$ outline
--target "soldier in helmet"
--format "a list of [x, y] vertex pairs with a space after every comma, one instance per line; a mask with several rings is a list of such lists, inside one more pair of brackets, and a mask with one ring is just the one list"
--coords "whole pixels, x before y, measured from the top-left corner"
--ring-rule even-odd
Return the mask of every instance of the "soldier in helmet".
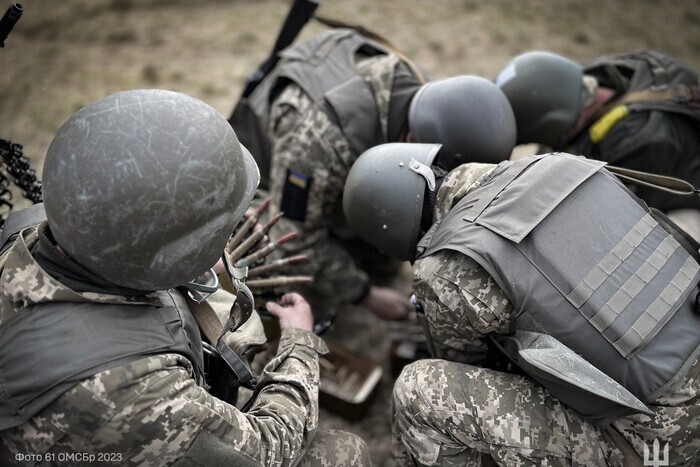
[[[1, 256], [0, 376], [0, 458], [4, 464], [50, 464], [82, 455], [81, 460], [136, 465], [338, 465], [364, 465], [369, 461], [362, 441], [352, 435], [336, 432], [317, 433], [318, 354], [326, 352], [325, 344], [310, 331], [313, 321], [309, 307], [302, 297], [293, 293], [266, 307], [280, 319], [282, 334], [278, 355], [262, 373], [252, 405], [245, 413], [209, 394], [204, 384], [202, 339], [193, 312], [207, 303], [199, 280], [221, 257], [228, 238], [253, 198], [259, 177], [255, 162], [222, 116], [203, 102], [180, 93], [161, 90], [139, 90], [114, 94], [93, 102], [75, 113], [58, 131], [47, 152], [43, 175], [46, 222], [22, 230]], [[234, 282], [238, 294], [231, 313], [231, 330], [242, 324], [252, 299], [244, 283]]]
[[[559, 55], [542, 51], [532, 51], [517, 56], [499, 73], [496, 82], [510, 101], [516, 118], [518, 143], [535, 143], [600, 160], [629, 169], [682, 178], [696, 186], [700, 185], [700, 89], [696, 72], [680, 61], [659, 52], [649, 51], [603, 56], [583, 66]], [[680, 197], [652, 188], [640, 186], [635, 188], [636, 194], [651, 206], [671, 215], [700, 238], [700, 199]]]
[[[334, 29], [282, 51], [281, 61], [249, 98], [261, 128], [257, 138], [245, 134], [261, 151], [255, 155], [261, 168], [264, 188], [268, 178], [274, 214], [280, 211], [302, 235], [285, 245], [286, 253], [309, 252], [306, 273], [316, 277], [311, 292], [323, 303], [359, 303], [385, 319], [402, 319], [410, 308], [409, 300], [392, 289], [374, 285], [370, 278], [372, 272], [389, 273], [399, 265], [356, 237], [342, 217], [341, 196], [348, 171], [359, 154], [377, 144], [400, 141], [440, 142], [446, 147], [439, 165], [448, 169], [466, 161], [497, 162], [509, 158], [515, 139], [514, 118], [506, 100], [496, 86], [482, 78], [463, 76], [426, 83], [423, 74], [410, 62], [386, 45], [350, 29]], [[499, 139], [490, 138], [495, 133], [502, 135]], [[457, 148], [469, 148], [469, 152], [460, 152]]]
[[347, 220], [360, 236], [393, 257], [414, 262], [414, 286], [421, 322], [435, 360], [421, 360], [405, 367], [394, 388], [394, 433], [396, 452], [402, 465], [480, 465], [481, 459], [491, 457], [500, 465], [640, 465], [645, 451], [663, 453], [668, 442], [668, 457], [656, 460], [674, 465], [691, 465], [700, 453], [700, 376], [697, 297], [700, 274], [697, 244], [636, 197], [598, 161], [567, 154], [547, 154], [494, 164], [463, 164], [443, 176], [432, 167], [440, 155], [440, 145], [386, 144], [367, 150], [354, 164], [346, 181], [343, 203]]

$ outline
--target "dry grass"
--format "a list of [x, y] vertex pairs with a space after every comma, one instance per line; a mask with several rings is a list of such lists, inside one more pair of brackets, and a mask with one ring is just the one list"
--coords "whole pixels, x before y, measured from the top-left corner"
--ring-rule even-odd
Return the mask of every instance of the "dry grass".
[[[228, 117], [246, 76], [266, 56], [290, 2], [283, 0], [22, 0], [25, 12], [0, 53], [0, 135], [25, 145], [25, 151], [39, 170], [53, 133], [73, 111], [92, 100], [120, 90], [155, 87], [181, 91], [204, 100]], [[547, 49], [584, 61], [606, 53], [652, 48], [675, 55], [700, 70], [700, 0], [559, 0], [352, 0], [323, 0], [318, 13], [362, 24], [385, 35], [438, 79], [463, 72], [493, 78], [511, 56], [532, 48]], [[389, 464], [387, 403], [379, 403], [368, 421], [351, 424], [325, 414], [324, 426], [341, 426], [365, 435], [372, 445], [376, 465]], [[360, 333], [366, 325], [377, 332], [368, 339], [381, 343], [386, 328], [366, 318], [347, 319], [348, 328]], [[375, 344], [373, 358], [384, 359], [388, 347]], [[358, 349], [366, 348], [337, 330], [333, 333]], [[313, 23], [302, 33], [305, 38], [324, 29]], [[391, 380], [383, 381], [382, 397], [390, 396]]]

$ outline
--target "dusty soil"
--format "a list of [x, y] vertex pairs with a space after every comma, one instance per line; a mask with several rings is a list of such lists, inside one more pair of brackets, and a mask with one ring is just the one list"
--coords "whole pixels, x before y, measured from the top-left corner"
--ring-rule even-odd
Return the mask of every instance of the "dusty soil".
[[[154, 87], [183, 91], [207, 102], [228, 117], [247, 76], [265, 57], [290, 4], [288, 0], [44, 0], [23, 0], [24, 14], [0, 52], [0, 136], [22, 144], [40, 174], [44, 154], [55, 131], [71, 113], [92, 100], [120, 90]], [[547, 49], [583, 62], [603, 54], [651, 48], [677, 56], [700, 71], [700, 0], [587, 0], [495, 0], [487, 1], [470, 0], [322, 0], [319, 14], [361, 24], [383, 34], [436, 78], [459, 74], [476, 74], [492, 79], [511, 57], [529, 49]], [[389, 404], [392, 382], [388, 370], [381, 383], [377, 400], [365, 420], [351, 423], [324, 411], [321, 426], [344, 428], [362, 435], [369, 441], [376, 465], [391, 465]], [[342, 316], [328, 337], [387, 366], [389, 324], [379, 322], [366, 313], [356, 309]], [[301, 35], [306, 38], [324, 29], [319, 24], [310, 24]]]

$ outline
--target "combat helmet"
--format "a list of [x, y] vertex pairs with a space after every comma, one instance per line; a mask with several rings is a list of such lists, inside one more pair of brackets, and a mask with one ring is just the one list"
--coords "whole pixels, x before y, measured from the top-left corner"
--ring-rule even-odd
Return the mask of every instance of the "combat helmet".
[[518, 55], [501, 71], [496, 79], [496, 83], [508, 98], [514, 112], [517, 126], [517, 144], [537, 143], [560, 149], [566, 142], [567, 133], [574, 127], [583, 108], [584, 92], [582, 83], [583, 75], [582, 67], [569, 59], [549, 52], [535, 51]]
[[429, 82], [423, 85], [412, 99], [409, 110], [409, 126], [413, 141], [419, 143], [440, 143], [443, 147], [435, 164], [449, 171], [459, 165], [469, 162], [497, 163], [509, 158], [516, 141], [515, 117], [506, 97], [495, 84], [483, 78], [475, 76], [459, 76], [451, 78]]
[[223, 252], [227, 240], [253, 198], [259, 179], [257, 166], [224, 117], [204, 102], [181, 93], [151, 89], [120, 92], [92, 102], [72, 115], [57, 132], [48, 149], [43, 169], [43, 191], [48, 222], [56, 242], [72, 258], [97, 276], [117, 285], [139, 290], [162, 290], [185, 284], [211, 268]]
[[345, 184], [343, 198], [343, 209], [348, 224], [360, 238], [392, 257], [402, 260], [412, 260], [415, 256], [415, 248], [419, 238], [426, 188], [435, 189], [435, 177], [430, 167], [441, 148], [440, 144], [388, 143], [371, 148], [363, 153], [352, 166]]

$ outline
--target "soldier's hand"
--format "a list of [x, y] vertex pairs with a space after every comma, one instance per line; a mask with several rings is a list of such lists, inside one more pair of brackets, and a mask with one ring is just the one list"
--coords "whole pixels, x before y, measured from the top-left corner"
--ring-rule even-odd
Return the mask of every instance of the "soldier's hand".
[[409, 298], [390, 288], [372, 286], [368, 295], [359, 305], [367, 308], [379, 318], [387, 320], [401, 320], [406, 319], [412, 308]]
[[286, 329], [296, 328], [313, 332], [313, 317], [310, 305], [302, 296], [297, 293], [289, 293], [282, 296], [278, 302], [266, 302], [266, 308], [269, 313], [279, 319], [280, 329]]

